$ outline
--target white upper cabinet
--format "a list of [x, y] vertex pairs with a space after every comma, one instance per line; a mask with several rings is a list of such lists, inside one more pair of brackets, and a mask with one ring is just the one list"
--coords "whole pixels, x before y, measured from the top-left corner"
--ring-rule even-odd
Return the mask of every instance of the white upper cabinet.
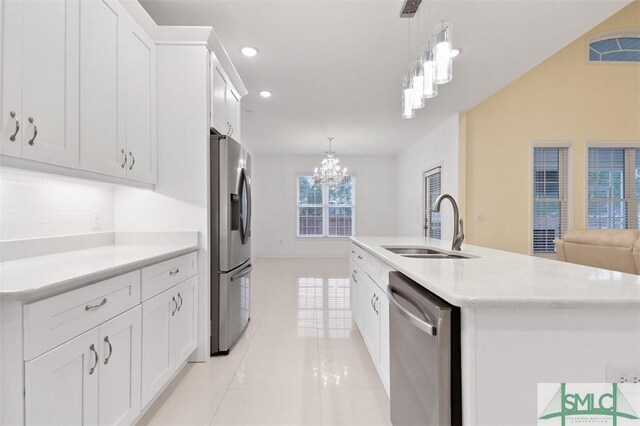
[[153, 40], [132, 21], [129, 27], [124, 29], [120, 45], [123, 50], [124, 58], [121, 64], [124, 81], [121, 85], [121, 95], [125, 111], [125, 127], [126, 151], [128, 158], [126, 172], [128, 177], [138, 181], [153, 183], [157, 182], [156, 159], [157, 138], [156, 121], [157, 108], [156, 99], [156, 49]]
[[55, 164], [73, 167], [78, 165], [79, 124], [78, 119], [79, 8], [80, 0], [33, 0], [29, 1], [5, 1], [2, 19], [2, 115], [1, 122], [2, 130], [1, 153], [9, 155], [18, 156]]
[[211, 68], [212, 73], [211, 96], [211, 122], [212, 127], [222, 134], [229, 135], [236, 140], [240, 142], [240, 97], [233, 86], [230, 82], [226, 74], [218, 62], [214, 55], [212, 55]]
[[82, 1], [80, 11], [81, 22], [80, 29], [80, 116], [81, 168], [115, 176], [125, 176], [125, 157], [124, 110], [121, 106], [118, 89], [120, 71], [118, 66], [121, 55], [118, 43], [123, 11], [120, 4], [115, 1], [104, 0]]
[[88, 170], [149, 183], [157, 182], [156, 159], [157, 136], [156, 131], [156, 54], [155, 45], [148, 35], [141, 30], [126, 13], [119, 2], [111, 0], [97, 0], [81, 3], [80, 108], [81, 167]]
[[212, 116], [211, 119], [212, 127], [223, 134], [227, 134], [228, 130], [228, 123], [226, 119], [226, 96], [227, 88], [226, 90], [227, 81], [219, 67], [214, 65], [212, 68], [212, 101], [211, 112]]

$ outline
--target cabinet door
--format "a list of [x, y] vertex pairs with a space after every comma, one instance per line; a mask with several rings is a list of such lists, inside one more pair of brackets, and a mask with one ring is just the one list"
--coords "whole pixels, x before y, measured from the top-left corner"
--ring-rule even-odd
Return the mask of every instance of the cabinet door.
[[125, 110], [118, 90], [123, 67], [119, 67], [119, 61], [124, 60], [122, 48], [119, 44], [122, 16], [122, 6], [114, 0], [96, 0], [94, 1], [82, 1], [80, 5], [80, 139], [81, 151], [81, 167], [88, 170], [116, 176], [126, 176], [124, 157], [126, 153], [125, 138]]
[[380, 329], [380, 371], [382, 376], [381, 378], [387, 394], [389, 394], [390, 388], [390, 352], [389, 329], [389, 302], [386, 292], [379, 292], [379, 300], [378, 305]]
[[180, 284], [172, 291], [176, 294], [177, 306], [177, 310], [172, 319], [172, 337], [174, 337], [175, 362], [177, 368], [184, 363], [191, 354], [197, 345], [197, 301], [198, 277], [194, 276]]
[[376, 284], [367, 275], [366, 280], [367, 286], [367, 293], [365, 309], [367, 313], [365, 321], [366, 336], [365, 343], [366, 341], [374, 365], [378, 365], [380, 360], [380, 322], [377, 307], [378, 303], [376, 297], [379, 297], [379, 290]]
[[230, 132], [231, 137], [240, 142], [240, 101], [238, 96], [234, 92], [231, 88], [229, 84], [227, 84], [226, 101], [226, 112], [227, 120], [229, 124]]
[[0, 104], [1, 108], [0, 115], [0, 153], [20, 157], [22, 150], [21, 142], [23, 130], [22, 113], [22, 61], [23, 11], [26, 2], [20, 1], [5, 1], [0, 4], [0, 45], [1, 53], [0, 67], [1, 71], [0, 80]]
[[361, 285], [359, 281], [358, 269], [354, 262], [350, 260], [351, 278], [351, 293], [350, 291], [351, 304], [352, 316], [358, 327], [362, 330], [361, 311], [361, 299], [360, 295], [361, 289]]
[[126, 114], [125, 123], [126, 150], [128, 159], [126, 167], [127, 177], [140, 181], [151, 183], [157, 182], [157, 175], [156, 168], [157, 162], [156, 107], [156, 49], [155, 44], [147, 34], [129, 19], [127, 25], [123, 23], [122, 39], [119, 45], [123, 53], [123, 59], [120, 64], [123, 69], [121, 73], [124, 81], [119, 86]]
[[173, 375], [175, 364], [172, 338], [171, 334], [172, 326], [172, 313], [174, 316], [177, 308], [174, 289], [170, 289], [148, 300], [142, 304], [142, 367], [141, 404], [143, 409], [163, 387]]
[[214, 65], [212, 72], [212, 104], [211, 108], [212, 112], [212, 127], [219, 132], [223, 134], [228, 134], [228, 121], [226, 115], [226, 103], [227, 83], [223, 74], [219, 68]]
[[46, 425], [98, 424], [98, 395], [100, 360], [99, 352], [100, 350], [98, 329], [96, 328], [79, 336], [31, 361], [25, 362], [25, 394], [26, 424]]
[[79, 162], [79, 124], [78, 120], [79, 74], [79, 0], [30, 0], [23, 3], [24, 7], [23, 24], [22, 81], [22, 156], [41, 161], [69, 166], [77, 166]]
[[99, 424], [103, 425], [122, 424], [132, 424], [140, 412], [141, 348], [141, 308], [138, 306], [99, 326], [102, 360], [100, 364], [99, 405]]

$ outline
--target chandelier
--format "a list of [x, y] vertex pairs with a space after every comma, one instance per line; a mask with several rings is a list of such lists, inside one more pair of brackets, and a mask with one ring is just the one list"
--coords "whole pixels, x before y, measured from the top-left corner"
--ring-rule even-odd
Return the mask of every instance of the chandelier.
[[328, 156], [322, 160], [321, 166], [314, 169], [314, 174], [313, 178], [315, 183], [320, 185], [334, 187], [344, 183], [348, 178], [346, 166], [344, 169], [339, 163], [339, 159], [334, 157], [335, 152], [331, 151], [331, 144], [334, 137], [329, 137], [329, 150], [324, 153]]

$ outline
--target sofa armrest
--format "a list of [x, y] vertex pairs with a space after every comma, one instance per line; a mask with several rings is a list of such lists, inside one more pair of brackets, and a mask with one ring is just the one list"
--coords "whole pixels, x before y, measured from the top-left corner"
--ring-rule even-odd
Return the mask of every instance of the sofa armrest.
[[555, 239], [554, 242], [556, 248], [557, 260], [558, 260], [566, 262], [566, 254], [565, 252], [564, 241], [560, 239]]

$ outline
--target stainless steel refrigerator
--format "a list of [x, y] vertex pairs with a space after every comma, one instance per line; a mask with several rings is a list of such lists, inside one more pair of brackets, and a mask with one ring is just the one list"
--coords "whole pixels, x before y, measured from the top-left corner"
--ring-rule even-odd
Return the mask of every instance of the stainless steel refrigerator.
[[251, 258], [251, 157], [243, 146], [228, 136], [220, 135], [212, 128], [210, 142], [210, 181], [211, 277], [211, 355], [228, 354], [247, 326], [250, 318], [251, 274], [252, 267]]

